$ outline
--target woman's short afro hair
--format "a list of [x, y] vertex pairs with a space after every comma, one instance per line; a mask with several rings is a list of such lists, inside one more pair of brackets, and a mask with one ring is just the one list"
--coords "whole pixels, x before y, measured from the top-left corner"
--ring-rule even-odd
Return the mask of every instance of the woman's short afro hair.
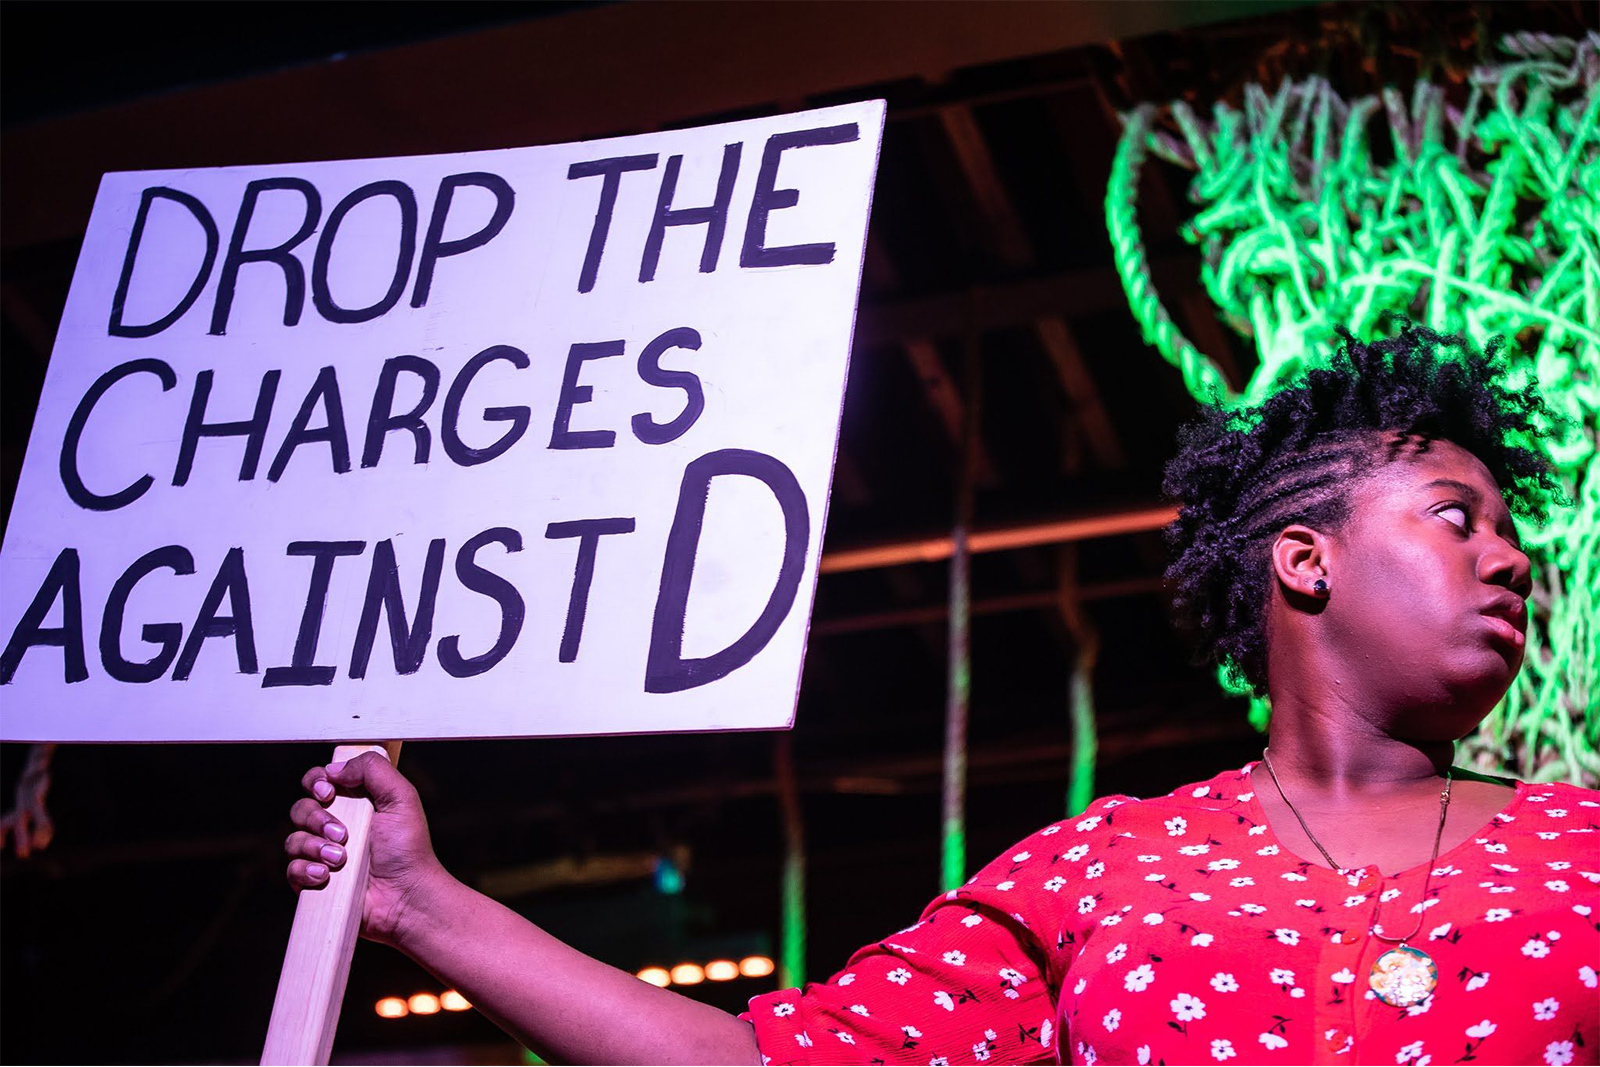
[[1504, 385], [1503, 343], [1497, 338], [1481, 353], [1460, 337], [1447, 337], [1406, 322], [1392, 338], [1365, 344], [1341, 329], [1344, 344], [1325, 369], [1310, 370], [1254, 408], [1210, 408], [1180, 431], [1177, 456], [1166, 467], [1163, 490], [1181, 506], [1177, 520], [1166, 531], [1174, 559], [1166, 572], [1177, 624], [1195, 640], [1197, 661], [1224, 665], [1233, 684], [1265, 696], [1267, 684], [1266, 602], [1270, 573], [1270, 545], [1283, 527], [1298, 523], [1335, 532], [1348, 515], [1352, 481], [1385, 460], [1384, 439], [1391, 435], [1453, 442], [1481, 460], [1498, 483], [1513, 514], [1542, 523], [1550, 501], [1563, 496], [1552, 465], [1538, 442], [1554, 419], [1533, 386], [1515, 392]]

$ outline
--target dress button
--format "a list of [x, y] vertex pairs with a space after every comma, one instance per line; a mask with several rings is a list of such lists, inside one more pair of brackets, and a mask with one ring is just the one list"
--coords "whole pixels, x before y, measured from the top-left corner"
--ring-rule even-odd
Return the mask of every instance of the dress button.
[[1324, 1031], [1324, 1038], [1328, 1049], [1335, 1054], [1341, 1054], [1346, 1052], [1353, 1046], [1353, 1040], [1345, 1030], [1338, 1028], [1332, 1028]]
[[1348, 929], [1334, 936], [1335, 943], [1345, 946], [1359, 944], [1363, 939], [1364, 935], [1361, 931], [1353, 929]]

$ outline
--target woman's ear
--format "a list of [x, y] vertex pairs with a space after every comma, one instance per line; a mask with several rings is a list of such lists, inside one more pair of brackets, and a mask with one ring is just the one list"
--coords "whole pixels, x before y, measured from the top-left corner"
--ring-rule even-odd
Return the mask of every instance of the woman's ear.
[[1274, 539], [1271, 551], [1271, 561], [1278, 582], [1285, 591], [1316, 599], [1325, 599], [1332, 582], [1329, 572], [1330, 562], [1329, 543], [1324, 534], [1308, 526], [1296, 524], [1288, 526]]

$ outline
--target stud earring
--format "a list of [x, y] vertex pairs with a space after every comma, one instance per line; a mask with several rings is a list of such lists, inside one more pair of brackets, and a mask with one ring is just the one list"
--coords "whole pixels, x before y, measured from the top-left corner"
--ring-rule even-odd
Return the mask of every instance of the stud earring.
[[1313, 589], [1316, 594], [1320, 596], [1326, 596], [1329, 591], [1329, 587], [1325, 579], [1319, 578], [1313, 584]]

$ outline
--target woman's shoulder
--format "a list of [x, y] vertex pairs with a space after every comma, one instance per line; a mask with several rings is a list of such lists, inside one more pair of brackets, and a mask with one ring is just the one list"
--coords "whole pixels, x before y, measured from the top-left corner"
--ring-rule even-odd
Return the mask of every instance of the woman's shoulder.
[[1191, 818], [1195, 813], [1231, 811], [1252, 799], [1252, 785], [1248, 765], [1243, 768], [1225, 771], [1203, 781], [1186, 784], [1167, 793], [1143, 798], [1125, 794], [1110, 794], [1095, 800], [1081, 813], [1048, 825], [1031, 836], [1048, 837], [1068, 832], [1074, 835], [1126, 833], [1140, 825], [1164, 824], [1176, 818]]

